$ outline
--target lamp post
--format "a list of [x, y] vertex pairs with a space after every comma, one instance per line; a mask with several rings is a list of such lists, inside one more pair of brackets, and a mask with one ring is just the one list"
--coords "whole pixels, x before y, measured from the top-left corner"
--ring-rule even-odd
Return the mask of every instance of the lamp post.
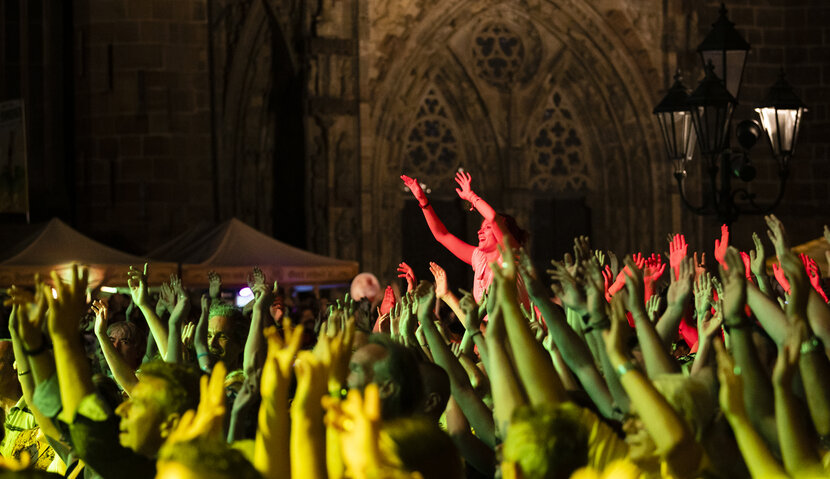
[[[731, 224], [742, 214], [767, 214], [781, 202], [789, 172], [789, 161], [794, 151], [805, 107], [784, 78], [783, 72], [762, 103], [755, 109], [761, 121], [745, 120], [736, 125], [735, 134], [741, 149], [734, 151], [730, 144], [730, 127], [740, 88], [747, 54], [750, 46], [734, 28], [734, 24], [726, 18], [727, 10], [722, 3], [718, 19], [697, 50], [704, 64], [705, 76], [694, 91], [688, 96], [678, 73], [675, 77], [675, 82], [653, 112], [658, 119], [669, 159], [674, 167], [674, 174], [682, 201], [689, 210], [699, 215], [716, 215], [721, 223]], [[761, 136], [762, 129], [769, 141], [773, 156], [778, 162], [779, 191], [777, 196], [771, 204], [764, 206], [755, 203], [755, 194], [742, 187], [733, 188], [732, 181], [736, 178], [748, 183], [754, 179], [755, 171], [747, 153]], [[705, 164], [704, 202], [698, 206], [692, 204], [686, 194], [685, 185], [687, 178], [686, 165], [694, 156], [695, 140]]]

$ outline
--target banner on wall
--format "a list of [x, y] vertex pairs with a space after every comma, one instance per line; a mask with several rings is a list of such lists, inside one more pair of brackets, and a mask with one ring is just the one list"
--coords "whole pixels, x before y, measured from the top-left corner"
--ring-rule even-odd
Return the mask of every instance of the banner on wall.
[[25, 123], [23, 100], [13, 100], [0, 103], [0, 213], [26, 214], [28, 219], [29, 209]]

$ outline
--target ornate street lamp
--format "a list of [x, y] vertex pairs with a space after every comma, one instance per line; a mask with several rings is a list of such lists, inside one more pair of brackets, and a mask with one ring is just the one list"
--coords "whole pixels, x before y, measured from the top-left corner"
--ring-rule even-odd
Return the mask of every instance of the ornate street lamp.
[[687, 89], [682, 82], [682, 77], [679, 71], [674, 76], [675, 82], [664, 97], [653, 110], [658, 119], [669, 159], [674, 165], [675, 175], [686, 176], [686, 163], [692, 159], [694, 153], [696, 137], [687, 103], [688, 98]]
[[719, 156], [728, 145], [729, 135], [729, 127], [734, 108], [737, 103], [736, 99], [724, 86], [723, 82], [714, 73], [713, 63], [709, 61], [705, 66], [705, 77], [698, 86], [690, 95], [687, 102], [697, 136], [701, 154], [707, 159], [707, 164], [711, 167]]
[[784, 170], [788, 168], [789, 159], [794, 152], [803, 113], [807, 111], [806, 106], [794, 92], [790, 84], [786, 81], [783, 69], [776, 83], [772, 86], [763, 102], [755, 110], [760, 116], [761, 124], [768, 137], [773, 156], [779, 161], [779, 168]]
[[[698, 48], [705, 70], [705, 77], [688, 97], [676, 74], [674, 84], [654, 110], [661, 128], [668, 158], [674, 166], [674, 173], [682, 200], [688, 209], [699, 215], [716, 215], [721, 222], [730, 224], [742, 214], [766, 214], [780, 204], [789, 172], [789, 161], [794, 151], [803, 113], [806, 108], [782, 75], [770, 90], [766, 98], [756, 110], [761, 118], [760, 125], [754, 120], [744, 120], [737, 125], [735, 133], [741, 148], [736, 151], [730, 145], [730, 126], [737, 100], [749, 45], [734, 28], [734, 24], [726, 18], [727, 10], [722, 3], [719, 19]], [[779, 189], [777, 197], [771, 205], [761, 206], [755, 203], [755, 195], [744, 188], [732, 188], [733, 179], [738, 178], [745, 182], [753, 181], [756, 172], [749, 159], [748, 152], [761, 136], [762, 127], [769, 141], [773, 155], [778, 162]], [[692, 205], [685, 193], [686, 165], [693, 157], [695, 137], [701, 154], [705, 161], [708, 184], [704, 185], [704, 202], [699, 206]]]
[[746, 58], [750, 49], [750, 45], [734, 27], [734, 23], [728, 20], [726, 5], [722, 3], [717, 21], [712, 24], [712, 29], [700, 44], [697, 49], [704, 66], [711, 61], [714, 66], [714, 75], [723, 80], [727, 90], [737, 99], [741, 84]]

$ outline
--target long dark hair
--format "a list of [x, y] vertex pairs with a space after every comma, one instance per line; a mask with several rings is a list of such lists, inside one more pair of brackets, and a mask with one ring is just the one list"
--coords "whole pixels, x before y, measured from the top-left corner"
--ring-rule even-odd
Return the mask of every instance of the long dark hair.
[[497, 213], [497, 219], [502, 218], [504, 226], [510, 234], [516, 241], [520, 247], [524, 247], [529, 237], [529, 232], [521, 228], [518, 224], [515, 218], [510, 215], [501, 213]]

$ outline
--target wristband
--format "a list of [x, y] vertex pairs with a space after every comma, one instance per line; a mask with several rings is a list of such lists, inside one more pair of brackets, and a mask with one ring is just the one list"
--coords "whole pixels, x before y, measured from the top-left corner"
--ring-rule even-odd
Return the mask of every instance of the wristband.
[[800, 352], [802, 354], [808, 354], [814, 352], [819, 349], [822, 345], [821, 341], [816, 337], [814, 336], [806, 340], [801, 343]]
[[476, 202], [480, 200], [480, 196], [479, 198], [477, 195], [473, 197], [470, 202], [471, 204], [470, 211], [473, 211], [475, 208], [476, 210]]
[[482, 335], [483, 337], [483, 333], [479, 330], [476, 331], [470, 334], [470, 338], [472, 338], [477, 335]]
[[26, 348], [25, 344], [21, 340], [21, 348], [24, 354], [28, 356], [36, 356], [43, 353], [47, 350], [47, 343], [46, 339], [45, 334], [41, 333], [42, 342], [40, 346], [34, 350], [30, 350]]
[[31, 373], [30, 369], [29, 371], [26, 371], [22, 372], [18, 371], [18, 376], [23, 376]]
[[203, 357], [207, 356], [211, 353], [205, 352], [197, 355], [197, 360]]
[[427, 201], [424, 205], [421, 205], [419, 202], [419, 206], [421, 209], [425, 209], [430, 206], [430, 204], [428, 200]]
[[617, 366], [616, 371], [619, 377], [621, 377], [631, 370], [638, 370], [637, 365], [631, 360]]

